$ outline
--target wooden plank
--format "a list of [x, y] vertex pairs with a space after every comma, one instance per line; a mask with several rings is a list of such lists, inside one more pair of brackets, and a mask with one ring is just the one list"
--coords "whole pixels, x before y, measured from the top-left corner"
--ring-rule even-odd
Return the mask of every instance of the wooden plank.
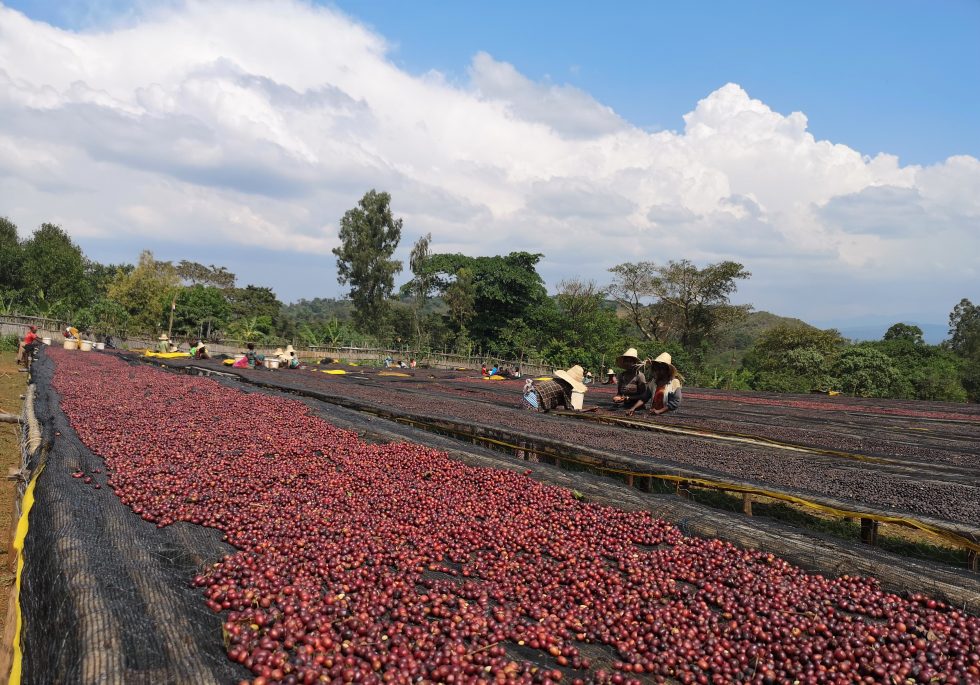
[[742, 508], [743, 514], [752, 517], [752, 504], [753, 500], [751, 495], [745, 492], [742, 499]]

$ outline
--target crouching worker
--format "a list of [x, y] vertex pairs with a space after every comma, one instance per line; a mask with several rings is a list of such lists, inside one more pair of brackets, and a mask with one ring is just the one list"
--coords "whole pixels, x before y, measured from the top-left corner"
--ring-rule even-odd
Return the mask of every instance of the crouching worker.
[[651, 402], [650, 413], [657, 415], [678, 410], [682, 400], [682, 394], [681, 390], [683, 377], [674, 366], [669, 353], [664, 352], [655, 359], [649, 361], [652, 367], [652, 381], [648, 384], [651, 391]]
[[617, 393], [613, 398], [613, 403], [620, 404], [627, 408], [629, 414], [645, 404], [650, 398], [647, 380], [642, 370], [644, 366], [640, 362], [636, 348], [630, 348], [616, 359], [616, 364], [621, 370], [617, 384]]
[[160, 353], [171, 353], [177, 351], [177, 346], [172, 343], [169, 337], [166, 333], [161, 333], [157, 341], [156, 351]]
[[247, 368], [251, 369], [264, 366], [264, 355], [256, 352], [254, 343], [249, 342], [244, 356], [233, 364], [233, 367], [238, 368]]
[[285, 350], [281, 351], [277, 350], [281, 368], [294, 369], [299, 367], [299, 361], [295, 350], [291, 344], [288, 344]]
[[584, 372], [581, 366], [575, 365], [569, 369], [556, 371], [553, 379], [535, 382], [528, 380], [524, 387], [524, 398], [522, 407], [542, 412], [546, 412], [561, 407], [567, 409], [573, 409], [572, 396], [573, 391], [585, 394], [587, 387], [583, 382], [584, 378]]
[[192, 358], [199, 359], [210, 359], [210, 354], [205, 345], [204, 341], [200, 340], [190, 347], [190, 354]]

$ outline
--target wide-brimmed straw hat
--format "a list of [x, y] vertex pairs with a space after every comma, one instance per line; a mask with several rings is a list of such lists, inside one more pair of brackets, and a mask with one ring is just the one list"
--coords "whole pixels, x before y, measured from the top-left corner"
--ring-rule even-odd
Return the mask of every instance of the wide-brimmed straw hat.
[[614, 369], [610, 368], [608, 368], [606, 374], [607, 376], [611, 376], [615, 375], [615, 373]]
[[284, 350], [284, 354], [288, 355], [291, 353], [296, 352], [291, 344], [288, 344]]
[[639, 364], [639, 357], [636, 348], [630, 348], [617, 358], [615, 362], [618, 367], [622, 369], [629, 369]]
[[670, 354], [666, 352], [662, 352], [659, 356], [652, 360], [652, 364], [662, 364], [667, 366], [670, 370], [672, 379], [677, 377], [679, 373], [675, 366], [672, 363], [672, 359]]
[[159, 337], [158, 336], [158, 340], [162, 341], [166, 341], [170, 339], [169, 338], [166, 333], [161, 333]]
[[565, 381], [571, 385], [573, 390], [583, 393], [587, 391], [587, 386], [583, 383], [584, 377], [584, 373], [583, 368], [579, 365], [575, 365], [567, 370], [558, 370], [553, 375], [558, 378]]

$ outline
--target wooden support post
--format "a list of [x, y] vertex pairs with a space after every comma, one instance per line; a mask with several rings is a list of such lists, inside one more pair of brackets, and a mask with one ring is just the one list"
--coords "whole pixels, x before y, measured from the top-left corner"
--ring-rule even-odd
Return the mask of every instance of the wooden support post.
[[646, 493], [650, 493], [652, 490], [653, 478], [649, 476], [640, 478], [637, 486], [639, 490]]
[[967, 566], [970, 571], [975, 573], [980, 572], [980, 553], [972, 550], [968, 552], [967, 561]]
[[751, 495], [747, 493], [743, 493], [743, 497], [742, 508], [743, 513], [748, 516], [752, 516], [752, 499]]
[[675, 490], [675, 494], [682, 498], [687, 499], [692, 499], [689, 491], [687, 488], [687, 481], [676, 481]]
[[626, 480], [626, 484], [630, 487], [634, 487], [634, 476], [631, 474], [627, 474]]
[[861, 541], [869, 545], [874, 546], [877, 544], [878, 532], [878, 522], [874, 520], [866, 518], [861, 518]]

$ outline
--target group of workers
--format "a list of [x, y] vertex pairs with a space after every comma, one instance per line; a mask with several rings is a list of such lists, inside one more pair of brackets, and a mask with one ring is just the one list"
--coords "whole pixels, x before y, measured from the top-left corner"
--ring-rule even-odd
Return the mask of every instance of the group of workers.
[[278, 347], [273, 354], [268, 358], [263, 354], [256, 351], [254, 343], [249, 342], [246, 346], [246, 350], [244, 354], [241, 358], [234, 362], [233, 367], [238, 368], [248, 368], [252, 369], [270, 366], [268, 361], [271, 357], [277, 360], [280, 368], [295, 369], [300, 367], [300, 361], [295, 350], [291, 344], [284, 349]]
[[481, 368], [481, 372], [484, 377], [490, 377], [497, 376], [505, 378], [513, 378], [518, 379], [522, 377], [520, 366], [516, 366], [514, 369], [495, 363], [488, 369], [487, 365], [484, 363]]
[[418, 366], [415, 358], [411, 358], [407, 363], [403, 360], [398, 360], [397, 362], [389, 355], [383, 360], [384, 368], [414, 369]]
[[[612, 399], [614, 404], [625, 409], [628, 416], [647, 406], [650, 414], [657, 415], [679, 409], [681, 402], [683, 377], [673, 364], [670, 354], [665, 352], [653, 359], [648, 358], [641, 361], [635, 348], [629, 348], [615, 360], [620, 370], [618, 376], [611, 368], [607, 374], [617, 385], [617, 393]], [[528, 379], [523, 390], [523, 407], [546, 412], [560, 407], [581, 410], [590, 379], [579, 364], [568, 369], [555, 371], [551, 379], [536, 381]]]

